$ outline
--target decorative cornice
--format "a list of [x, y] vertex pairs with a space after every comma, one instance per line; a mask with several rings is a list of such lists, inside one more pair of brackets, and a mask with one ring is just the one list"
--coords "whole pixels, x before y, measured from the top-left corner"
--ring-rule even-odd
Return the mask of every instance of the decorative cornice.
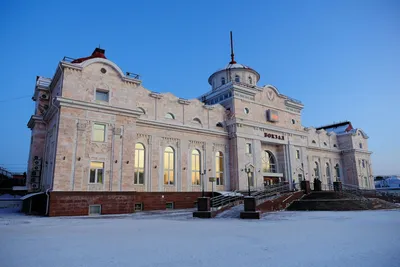
[[161, 122], [148, 120], [144, 119], [138, 119], [136, 123], [137, 125], [142, 126], [148, 126], [161, 129], [171, 129], [183, 132], [190, 132], [204, 134], [218, 136], [228, 137], [228, 133], [224, 131], [225, 132], [218, 131], [211, 129], [194, 128], [186, 126], [180, 125], [169, 124]]
[[162, 94], [155, 92], [151, 92], [150, 91], [149, 96], [157, 99], [160, 99], [164, 96]]
[[189, 100], [181, 98], [179, 98], [178, 101], [179, 104], [189, 105], [191, 102]]
[[138, 118], [142, 113], [141, 111], [135, 110], [116, 107], [94, 103], [84, 102], [84, 101], [68, 99], [63, 97], [57, 97], [57, 100], [60, 104], [60, 106], [70, 107], [83, 109], [88, 110], [96, 111], [100, 111], [105, 113], [122, 115], [127, 116]]

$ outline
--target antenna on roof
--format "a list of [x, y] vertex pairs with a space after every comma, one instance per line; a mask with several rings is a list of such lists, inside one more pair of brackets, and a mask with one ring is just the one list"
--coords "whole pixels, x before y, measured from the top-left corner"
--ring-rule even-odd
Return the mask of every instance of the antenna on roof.
[[236, 61], [234, 59], [234, 55], [233, 44], [232, 31], [230, 31], [230, 36], [231, 52], [231, 60], [230, 64], [236, 64]]

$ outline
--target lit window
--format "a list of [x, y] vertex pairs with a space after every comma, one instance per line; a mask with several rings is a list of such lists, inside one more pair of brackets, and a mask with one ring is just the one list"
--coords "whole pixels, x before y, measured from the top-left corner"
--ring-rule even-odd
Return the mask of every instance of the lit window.
[[191, 166], [192, 180], [192, 184], [195, 185], [200, 185], [200, 152], [197, 150], [193, 150], [191, 156]]
[[244, 108], [244, 112], [245, 114], [249, 114], [249, 110], [246, 106], [246, 108]]
[[104, 163], [102, 162], [91, 162], [90, 165], [90, 183], [103, 183], [104, 165]]
[[134, 184], [144, 184], [144, 175], [145, 157], [145, 149], [143, 145], [144, 144], [138, 143], [135, 146], [135, 156], [134, 175]]
[[175, 170], [174, 165], [174, 151], [172, 147], [167, 147], [164, 152], [164, 184], [169, 185], [173, 185], [174, 183]]
[[223, 185], [224, 183], [223, 175], [224, 173], [224, 162], [223, 153], [219, 151], [220, 152], [216, 152], [216, 158], [215, 156], [216, 164], [216, 185]]
[[103, 102], [109, 102], [109, 93], [108, 91], [100, 90], [96, 90], [96, 101]]
[[296, 159], [300, 159], [300, 150], [296, 150]]
[[251, 86], [253, 83], [252, 78], [250, 75], [248, 78], [248, 82]]
[[263, 172], [275, 173], [277, 171], [276, 168], [276, 161], [272, 153], [268, 151], [264, 151], [263, 153], [262, 162], [262, 168]]
[[225, 83], [225, 78], [223, 76], [221, 79], [221, 85], [224, 85]]
[[165, 118], [170, 119], [175, 119], [175, 116], [171, 113], [167, 113], [165, 116]]
[[251, 154], [252, 152], [252, 148], [250, 143], [246, 143], [246, 152], [247, 154]]
[[239, 75], [235, 75], [235, 82], [240, 82], [240, 78]]
[[106, 125], [104, 124], [94, 123], [93, 128], [93, 141], [100, 142], [105, 142], [105, 133]]

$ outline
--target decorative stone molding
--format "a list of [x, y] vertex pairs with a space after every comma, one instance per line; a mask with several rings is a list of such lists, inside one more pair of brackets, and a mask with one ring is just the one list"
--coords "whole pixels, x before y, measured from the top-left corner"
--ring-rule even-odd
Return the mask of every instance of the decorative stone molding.
[[78, 131], [85, 131], [87, 126], [87, 122], [85, 121], [80, 121], [77, 123], [77, 127]]
[[149, 96], [157, 99], [161, 99], [163, 97], [160, 93], [154, 92], [150, 92]]
[[178, 149], [180, 146], [180, 140], [176, 138], [162, 137], [162, 139], [160, 141], [160, 146], [172, 145], [177, 147]]
[[185, 105], [189, 105], [191, 102], [189, 100], [181, 98], [179, 98], [178, 101], [178, 103]]

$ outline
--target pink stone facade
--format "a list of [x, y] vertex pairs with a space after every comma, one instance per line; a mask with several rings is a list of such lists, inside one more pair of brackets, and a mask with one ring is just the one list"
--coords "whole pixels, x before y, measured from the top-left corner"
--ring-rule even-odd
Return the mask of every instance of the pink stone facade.
[[[230, 65], [209, 77], [210, 91], [196, 99], [182, 99], [170, 93], [157, 93], [143, 87], [141, 79], [126, 74], [113, 62], [108, 59], [95, 57], [76, 63], [60, 61], [53, 79], [38, 77], [33, 99], [38, 103], [28, 125], [32, 130], [32, 139], [29, 160], [27, 186], [32, 191], [126, 191], [149, 192], [189, 192], [210, 191], [212, 186], [209, 177], [220, 177], [218, 184], [214, 182], [214, 191], [246, 190], [248, 183], [247, 169], [251, 170], [251, 187], [255, 189], [272, 183], [319, 179], [327, 185], [337, 180], [362, 187], [374, 188], [368, 138], [362, 130], [336, 131], [325, 127], [321, 129], [303, 126], [301, 122], [301, 112], [303, 104], [280, 93], [275, 86], [258, 86], [259, 73], [241, 64]], [[40, 176], [32, 175], [35, 157], [40, 159]], [[104, 140], [98, 141], [95, 129], [99, 125], [104, 128]], [[102, 163], [101, 171], [91, 171], [92, 162]], [[141, 157], [135, 152], [136, 144], [141, 144], [145, 150]], [[167, 148], [172, 148], [172, 161], [164, 155]], [[93, 173], [102, 178], [100, 182], [91, 182]], [[198, 164], [193, 161], [193, 150], [199, 153]], [[194, 177], [197, 170], [201, 182], [196, 184]], [[165, 177], [172, 177], [173, 183], [165, 183]], [[138, 173], [142, 175], [141, 182], [134, 180]], [[107, 101], [99, 99], [99, 92]], [[48, 98], [40, 98], [43, 93]]]

